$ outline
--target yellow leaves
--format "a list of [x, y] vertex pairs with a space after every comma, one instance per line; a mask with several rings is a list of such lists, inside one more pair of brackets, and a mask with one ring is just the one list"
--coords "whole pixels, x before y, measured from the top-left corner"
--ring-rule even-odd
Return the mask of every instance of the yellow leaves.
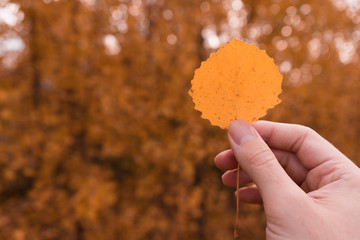
[[25, 240], [26, 238], [26, 234], [23, 230], [19, 229], [16, 229], [13, 234], [13, 236], [14, 240]]
[[211, 54], [209, 59], [201, 64], [200, 68], [196, 70], [191, 89], [188, 93], [192, 96], [196, 109], [202, 112], [202, 117], [209, 120], [212, 124], [223, 128], [227, 128], [232, 120], [239, 119], [243, 119], [249, 122], [257, 121], [261, 117], [265, 115], [267, 110], [273, 107], [281, 101], [277, 98], [281, 91], [281, 87], [282, 77], [272, 59], [267, 56], [266, 52], [258, 49], [255, 45], [251, 45], [236, 39], [234, 39], [226, 45], [221, 47], [216, 54]]
[[111, 173], [95, 165], [85, 164], [79, 159], [75, 158], [71, 162], [67, 163], [67, 172], [75, 172], [69, 180], [71, 188], [73, 189], [75, 193], [69, 203], [74, 207], [75, 211], [74, 214], [80, 219], [92, 222], [100, 220], [98, 218], [102, 211], [112, 207], [116, 200], [115, 191], [116, 193], [116, 186], [111, 180]]
[[[98, 179], [101, 177], [101, 173], [96, 173], [96, 171], [94, 175], [89, 173], [89, 175], [84, 177], [77, 183], [76, 193], [72, 199], [71, 202], [74, 207], [76, 216], [83, 220], [90, 221], [94, 222], [99, 220], [98, 217], [101, 213], [102, 210], [112, 206], [116, 200], [114, 195], [115, 187], [113, 183], [109, 181], [102, 179]], [[97, 178], [93, 177], [97, 175]]]
[[[183, 102], [194, 69], [209, 49], [203, 48], [204, 29], [220, 29], [227, 20], [222, 1], [179, 1], [167, 0], [166, 5], [157, 3], [140, 7], [138, 12], [149, 11], [138, 19], [132, 16], [127, 24], [128, 32], [117, 32], [117, 25], [108, 25], [113, 12], [122, 7], [123, 19], [134, 1], [105, 1], [91, 11], [78, 1], [52, 1], [48, 4], [38, 1], [31, 1], [31, 9], [21, 6], [25, 12], [24, 25], [29, 34], [21, 34], [27, 47], [17, 68], [10, 71], [0, 68], [0, 162], [2, 173], [0, 195], [12, 199], [2, 202], [0, 209], [2, 217], [13, 220], [7, 224], [0, 222], [0, 240], [16, 239], [11, 232], [18, 228], [24, 231], [28, 239], [117, 239], [175, 239], [180, 236], [184, 239], [230, 239], [234, 211], [232, 191], [223, 187], [218, 174], [213, 168], [213, 156], [225, 148], [224, 133], [215, 128], [210, 128], [193, 113], [190, 101]], [[321, 69], [307, 85], [286, 93], [286, 103], [274, 111], [273, 120], [311, 124], [325, 133], [336, 124], [336, 134], [330, 134], [337, 144], [352, 152], [355, 160], [357, 139], [356, 120], [359, 116], [359, 81], [355, 81], [358, 75], [358, 61], [348, 65], [345, 73], [337, 68], [338, 56], [322, 55], [329, 63], [309, 61], [306, 49], [309, 38], [305, 33], [310, 25], [298, 24], [306, 27], [303, 31], [293, 31], [289, 39], [276, 35], [282, 27], [284, 15], [271, 15], [271, 11], [265, 12], [265, 18], [259, 19], [254, 10], [255, 28], [248, 28], [266, 34], [265, 28], [273, 32], [258, 39], [267, 49], [275, 51], [279, 39], [290, 44], [287, 49], [276, 53], [278, 61], [289, 61], [292, 68], [287, 73], [291, 83], [294, 77], [309, 79], [316, 65]], [[243, 77], [257, 76], [250, 68], [251, 64], [264, 68], [263, 60], [255, 57], [246, 57], [247, 48], [240, 50], [226, 46], [218, 51], [230, 53], [217, 60], [217, 54], [211, 55], [210, 60], [215, 59], [206, 73], [203, 68], [210, 64], [205, 62], [195, 77], [203, 74], [205, 87], [214, 87], [219, 64], [224, 69], [221, 84], [229, 81], [230, 87], [219, 88], [221, 94], [234, 89], [232, 76], [237, 69], [235, 65], [241, 61], [241, 66], [249, 68]], [[240, 224], [243, 239], [264, 239], [262, 225], [253, 223], [260, 219], [258, 210], [244, 205]], [[236, 96], [232, 92], [224, 104], [229, 107], [219, 108], [220, 115], [243, 118], [242, 111], [253, 115], [257, 105], [253, 103], [238, 104], [239, 116], [233, 113]], [[274, 82], [266, 75], [265, 84], [249, 85], [239, 91], [254, 101], [265, 95], [258, 88], [267, 91]], [[106, 55], [101, 40], [107, 34], [114, 34], [122, 47], [121, 53], [115, 56]], [[285, 11], [291, 2], [253, 2], [238, 13], [267, 5], [274, 5]], [[267, 59], [271, 66], [273, 62], [254, 46], [236, 41], [232, 44], [246, 46]], [[222, 99], [209, 88], [205, 94], [209, 94], [209, 106]], [[174, 12], [173, 20], [164, 22], [163, 13], [167, 8]], [[166, 41], [169, 34], [175, 34], [178, 39], [175, 45], [170, 46]], [[39, 109], [33, 109], [33, 99], [36, 93], [40, 93]], [[201, 4], [210, 5], [210, 11], [201, 12]], [[326, 85], [330, 76], [336, 80], [332, 86]], [[29, 10], [34, 13], [35, 26], [28, 15]], [[269, 106], [264, 107], [255, 113], [264, 114]], [[317, 5], [310, 3], [315, 18]], [[211, 121], [226, 128], [226, 122]], [[337, 50], [329, 43], [329, 54]], [[299, 10], [300, 21], [307, 19]], [[139, 35], [136, 27], [145, 26]], [[40, 85], [34, 85], [34, 78], [38, 78]], [[338, 19], [329, 17], [328, 24]], [[203, 108], [203, 101], [196, 106]], [[51, 232], [52, 236], [43, 237]], [[313, 88], [315, 81], [318, 87]]]

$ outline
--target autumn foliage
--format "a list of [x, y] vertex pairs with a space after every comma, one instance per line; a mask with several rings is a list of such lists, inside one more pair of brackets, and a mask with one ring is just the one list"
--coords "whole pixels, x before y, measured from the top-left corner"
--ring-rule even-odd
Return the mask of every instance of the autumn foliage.
[[268, 56], [264, 50], [260, 50], [253, 44], [248, 44], [238, 39], [234, 39], [225, 45], [222, 45], [216, 53], [210, 55], [209, 59], [201, 63], [201, 67], [195, 71], [194, 79], [191, 82], [191, 88], [189, 92], [195, 105], [195, 109], [202, 112], [202, 117], [209, 120], [211, 124], [226, 129], [234, 119], [243, 119], [250, 123], [255, 122], [265, 115], [269, 109], [280, 103], [278, 96], [281, 92], [281, 87], [283, 78], [273, 60]]
[[[6, 0], [0, 2], [0, 8], [5, 8], [12, 4], [12, 9], [18, 20], [13, 24], [0, 19], [0, 238], [6, 240], [65, 239], [69, 240], [158, 239], [232, 239], [235, 210], [234, 190], [223, 186], [220, 179], [221, 173], [214, 168], [213, 159], [216, 154], [228, 147], [226, 131], [210, 125], [208, 121], [201, 118], [187, 93], [195, 71], [206, 58], [222, 44], [235, 37], [256, 44], [273, 58], [284, 76], [282, 102], [266, 116], [267, 120], [304, 124], [315, 129], [356, 162], [360, 162], [359, 144], [360, 126], [359, 9], [354, 6], [347, 7], [343, 1], [257, 0], [80, 0]], [[265, 222], [261, 206], [241, 205], [240, 230], [241, 239], [264, 239]], [[4, 47], [8, 38], [23, 44], [22, 51]]]

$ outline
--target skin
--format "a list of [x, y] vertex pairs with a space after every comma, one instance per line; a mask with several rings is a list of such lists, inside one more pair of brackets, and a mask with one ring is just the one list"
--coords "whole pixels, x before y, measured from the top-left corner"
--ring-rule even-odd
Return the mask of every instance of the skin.
[[[360, 171], [358, 167], [331, 144], [311, 129], [304, 126], [263, 121], [257, 122], [251, 125], [241, 120], [236, 120], [230, 125], [228, 133], [231, 149], [221, 152], [215, 159], [216, 166], [225, 172], [222, 178], [223, 183], [227, 186], [236, 188], [236, 170], [239, 162], [241, 168], [239, 180], [241, 185], [248, 184], [237, 191], [241, 202], [263, 204], [267, 221], [266, 234], [267, 239], [331, 240], [360, 239]], [[255, 184], [249, 186], [250, 182]]]

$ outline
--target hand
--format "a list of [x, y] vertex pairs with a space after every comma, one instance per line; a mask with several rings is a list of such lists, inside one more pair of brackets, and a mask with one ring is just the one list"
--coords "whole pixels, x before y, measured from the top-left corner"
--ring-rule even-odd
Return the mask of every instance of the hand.
[[266, 233], [267, 239], [282, 239], [317, 240], [334, 239], [345, 240], [360, 239], [360, 172], [358, 167], [332, 145], [314, 131], [304, 126], [261, 121], [250, 125], [240, 119], [230, 125], [228, 135], [231, 148], [219, 154], [215, 159], [215, 163], [218, 168], [226, 171], [222, 178], [224, 185], [236, 188], [237, 176], [236, 169], [239, 162], [241, 168], [239, 179], [241, 185], [254, 182], [253, 186], [240, 188], [237, 193], [241, 201], [251, 203], [263, 203], [267, 221]]

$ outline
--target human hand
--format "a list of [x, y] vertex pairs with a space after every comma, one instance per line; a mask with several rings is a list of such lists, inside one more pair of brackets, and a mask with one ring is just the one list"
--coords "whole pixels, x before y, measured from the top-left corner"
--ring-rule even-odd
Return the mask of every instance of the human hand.
[[360, 171], [358, 167], [332, 145], [314, 131], [304, 126], [261, 121], [255, 123], [251, 125], [241, 120], [237, 120], [230, 125], [228, 134], [231, 148], [219, 154], [215, 159], [216, 166], [225, 171], [222, 180], [225, 185], [236, 188], [238, 162], [241, 168], [239, 177], [240, 185], [255, 182], [253, 186], [240, 188], [237, 193], [240, 201], [251, 203], [263, 203], [267, 221], [266, 234], [267, 239], [286, 239], [317, 240], [334, 239], [345, 240], [360, 239]]

